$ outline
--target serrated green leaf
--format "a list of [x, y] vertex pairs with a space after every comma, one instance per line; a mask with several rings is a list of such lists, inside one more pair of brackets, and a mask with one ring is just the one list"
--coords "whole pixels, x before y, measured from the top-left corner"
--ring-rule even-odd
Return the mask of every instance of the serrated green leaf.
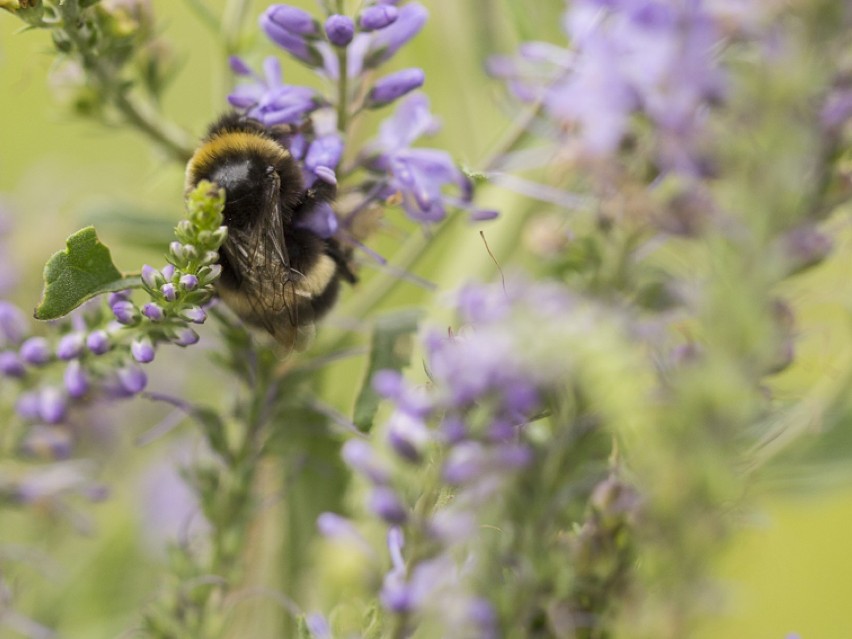
[[367, 372], [355, 403], [353, 421], [358, 428], [365, 432], [370, 430], [381, 399], [372, 386], [372, 377], [377, 371], [386, 369], [399, 371], [409, 363], [411, 355], [411, 339], [423, 314], [420, 309], [409, 309], [380, 317], [376, 322], [373, 331]]
[[42, 298], [34, 313], [36, 319], [45, 320], [56, 319], [65, 315], [86, 301], [97, 295], [140, 286], [142, 280], [137, 276], [124, 276], [113, 263], [108, 248], [99, 241], [94, 227], [86, 227], [70, 236], [66, 242], [66, 249], [55, 253], [46, 264], [44, 270], [44, 288]]

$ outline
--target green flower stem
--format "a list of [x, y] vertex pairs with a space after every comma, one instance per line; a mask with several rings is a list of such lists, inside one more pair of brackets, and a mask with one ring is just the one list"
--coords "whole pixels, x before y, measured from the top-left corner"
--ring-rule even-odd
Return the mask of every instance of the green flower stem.
[[68, 0], [60, 5], [65, 33], [76, 50], [85, 69], [104, 94], [110, 97], [114, 105], [129, 124], [147, 136], [165, 151], [170, 157], [179, 162], [186, 163], [193, 153], [194, 145], [191, 136], [174, 124], [167, 122], [157, 108], [150, 103], [128, 95], [126, 87], [120, 78], [115, 77], [104, 60], [93, 54], [80, 31], [80, 12], [77, 0]]

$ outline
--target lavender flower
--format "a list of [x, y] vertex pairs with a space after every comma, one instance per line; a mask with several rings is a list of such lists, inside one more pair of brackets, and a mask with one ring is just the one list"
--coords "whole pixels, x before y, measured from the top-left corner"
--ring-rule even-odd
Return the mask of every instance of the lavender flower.
[[0, 345], [15, 345], [20, 343], [27, 333], [27, 323], [24, 313], [16, 306], [9, 301], [0, 300]]
[[298, 123], [308, 114], [321, 105], [314, 91], [304, 87], [283, 84], [281, 80], [281, 68], [277, 59], [269, 56], [264, 62], [264, 79], [254, 75], [255, 83], [239, 85], [228, 97], [230, 104], [239, 109], [246, 111], [247, 115], [260, 121], [269, 126], [273, 125]]
[[86, 346], [94, 355], [101, 355], [107, 352], [110, 348], [110, 340], [106, 331], [101, 329], [96, 329], [89, 334], [86, 339]]
[[23, 377], [26, 373], [26, 367], [24, 362], [17, 353], [10, 351], [0, 351], [0, 374], [9, 377], [14, 377], [18, 378]]

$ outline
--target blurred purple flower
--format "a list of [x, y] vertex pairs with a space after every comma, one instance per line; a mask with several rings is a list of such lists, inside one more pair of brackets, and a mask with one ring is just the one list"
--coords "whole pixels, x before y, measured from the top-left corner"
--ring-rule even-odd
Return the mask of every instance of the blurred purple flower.
[[254, 83], [238, 85], [227, 98], [230, 104], [236, 108], [245, 111], [247, 115], [269, 126], [281, 124], [292, 124], [301, 122], [306, 115], [320, 106], [320, 102], [315, 92], [307, 87], [287, 85], [282, 82], [281, 66], [275, 57], [267, 57], [264, 62], [264, 79], [252, 74]]
[[49, 343], [44, 337], [30, 337], [21, 344], [19, 351], [20, 357], [28, 364], [36, 366], [40, 366], [45, 364], [51, 360], [52, 356]]
[[25, 314], [16, 306], [9, 301], [0, 300], [0, 345], [17, 345], [23, 340], [28, 331], [28, 326]]

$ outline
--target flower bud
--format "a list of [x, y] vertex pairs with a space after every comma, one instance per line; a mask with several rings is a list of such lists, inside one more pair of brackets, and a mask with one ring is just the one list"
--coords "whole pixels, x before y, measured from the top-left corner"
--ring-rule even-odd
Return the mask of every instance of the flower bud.
[[26, 368], [23, 361], [18, 354], [12, 351], [4, 351], [0, 353], [0, 375], [11, 377], [19, 378], [24, 376], [26, 372]]
[[192, 291], [196, 289], [199, 284], [199, 280], [195, 275], [191, 274], [184, 274], [179, 281], [180, 286], [186, 291]]
[[367, 108], [377, 108], [389, 104], [404, 95], [422, 86], [425, 80], [425, 75], [422, 69], [416, 68], [408, 68], [386, 76], [376, 83], [367, 96], [366, 104]]
[[168, 302], [172, 302], [176, 300], [177, 296], [177, 292], [176, 288], [174, 284], [169, 282], [160, 286], [160, 291], [164, 297]]
[[162, 308], [158, 305], [154, 303], [146, 303], [142, 308], [142, 314], [153, 322], [157, 322], [161, 321], [165, 318], [165, 314]]
[[66, 391], [71, 398], [79, 398], [85, 395], [89, 388], [89, 383], [88, 378], [79, 360], [72, 360], [68, 365], [64, 373], [63, 379]]
[[142, 391], [147, 384], [147, 376], [143, 370], [137, 366], [128, 363], [117, 371], [117, 376], [120, 387], [127, 395], [134, 395]]
[[43, 365], [50, 361], [51, 357], [50, 349], [48, 341], [42, 337], [32, 337], [23, 342], [20, 348], [19, 353], [20, 357], [28, 364], [38, 366]]
[[355, 26], [351, 18], [343, 15], [335, 14], [326, 19], [325, 28], [328, 39], [333, 45], [340, 47], [345, 47], [351, 42], [354, 35]]
[[22, 311], [18, 307], [11, 303], [6, 301], [0, 301], [0, 343], [15, 344], [19, 343], [23, 338], [27, 330], [27, 326], [26, 319]]
[[192, 329], [188, 327], [185, 327], [177, 330], [171, 341], [175, 344], [184, 347], [192, 345], [199, 341], [199, 335]]
[[84, 346], [85, 338], [82, 333], [75, 332], [63, 336], [58, 343], [56, 351], [56, 355], [59, 359], [67, 361], [76, 358], [82, 353]]
[[146, 336], [133, 340], [131, 344], [131, 354], [136, 361], [140, 363], [148, 363], [154, 360], [155, 354], [154, 346], [150, 338]]
[[63, 420], [67, 411], [67, 397], [63, 391], [55, 387], [47, 387], [42, 389], [39, 395], [39, 405], [38, 410], [40, 419], [49, 424], [57, 424]]
[[109, 337], [106, 331], [99, 329], [89, 334], [86, 340], [86, 345], [91, 352], [96, 355], [100, 355], [106, 353], [110, 348], [110, 344]]
[[159, 271], [150, 265], [144, 264], [141, 273], [141, 278], [146, 287], [150, 290], [157, 290], [161, 285], [165, 283], [165, 279]]
[[397, 525], [403, 524], [407, 520], [408, 516], [407, 511], [393, 489], [386, 486], [377, 486], [372, 490], [369, 500], [369, 509], [388, 524]]
[[112, 305], [112, 311], [118, 322], [124, 325], [135, 325], [139, 320], [138, 310], [131, 301], [121, 300]]
[[204, 323], [207, 317], [206, 311], [202, 307], [195, 306], [184, 310], [180, 313], [180, 317], [197, 324], [201, 324]]
[[359, 24], [361, 31], [367, 32], [381, 29], [395, 22], [399, 14], [398, 10], [395, 6], [389, 5], [376, 5], [365, 8], [361, 13], [359, 19]]

